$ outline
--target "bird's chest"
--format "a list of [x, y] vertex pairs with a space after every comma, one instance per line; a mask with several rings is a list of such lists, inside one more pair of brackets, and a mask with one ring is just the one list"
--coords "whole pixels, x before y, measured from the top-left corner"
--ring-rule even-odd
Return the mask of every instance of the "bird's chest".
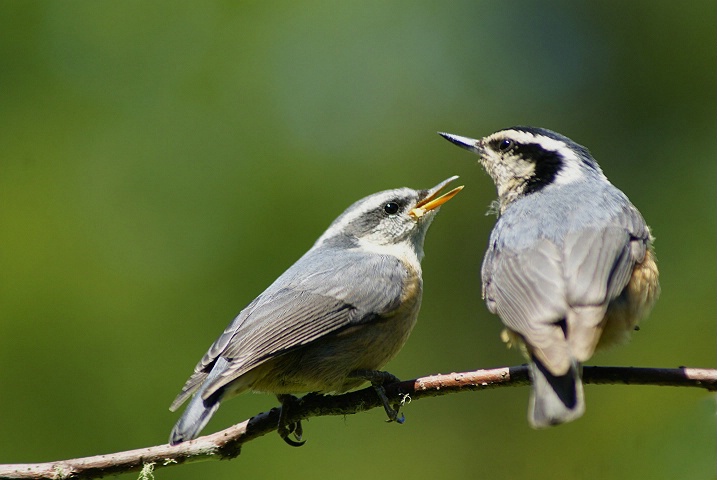
[[401, 291], [401, 296], [397, 307], [380, 315], [379, 318], [367, 324], [352, 327], [340, 334], [353, 337], [357, 344], [361, 344], [360, 353], [356, 356], [357, 368], [374, 369], [380, 368], [395, 356], [406, 342], [412, 330], [416, 323], [422, 300], [422, 285], [421, 272], [414, 268], [408, 267], [408, 274], [404, 279]]
[[399, 305], [396, 309], [386, 315], [387, 318], [398, 318], [400, 323], [405, 318], [407, 324], [412, 328], [415, 323], [418, 312], [420, 308], [422, 297], [422, 281], [421, 272], [412, 266], [407, 266], [407, 275], [403, 282]]

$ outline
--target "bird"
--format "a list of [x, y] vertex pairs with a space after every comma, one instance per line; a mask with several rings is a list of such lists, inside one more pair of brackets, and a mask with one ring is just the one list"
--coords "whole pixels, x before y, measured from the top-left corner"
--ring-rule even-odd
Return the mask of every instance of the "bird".
[[286, 411], [297, 400], [293, 393], [343, 393], [370, 380], [391, 420], [403, 423], [396, 410], [390, 406], [382, 384], [399, 380], [390, 373], [379, 371], [404, 345], [416, 322], [421, 303], [423, 287], [421, 264], [426, 233], [440, 206], [455, 196], [464, 186], [459, 186], [440, 196], [441, 190], [459, 177], [453, 176], [428, 189], [397, 188], [370, 195], [354, 203], [332, 222], [311, 248], [236, 316], [199, 362], [169, 409], [174, 412], [191, 396], [191, 400], [171, 432], [169, 443], [174, 445], [196, 438], [222, 402], [248, 390], [275, 394], [281, 403], [278, 433], [291, 446], [301, 446], [301, 423], [286, 424]]
[[477, 139], [439, 132], [447, 140], [478, 155], [479, 161], [495, 184], [499, 196], [491, 208], [498, 217], [489, 239], [481, 270], [483, 297], [490, 312], [498, 315], [505, 327], [500, 337], [509, 345], [518, 347], [528, 359], [532, 388], [528, 412], [531, 427], [539, 429], [572, 421], [584, 415], [585, 405], [581, 365], [592, 357], [595, 351], [627, 342], [640, 321], [650, 313], [659, 295], [659, 276], [651, 231], [640, 213], [623, 192], [611, 184], [588, 149], [559, 133], [539, 127], [514, 126]]

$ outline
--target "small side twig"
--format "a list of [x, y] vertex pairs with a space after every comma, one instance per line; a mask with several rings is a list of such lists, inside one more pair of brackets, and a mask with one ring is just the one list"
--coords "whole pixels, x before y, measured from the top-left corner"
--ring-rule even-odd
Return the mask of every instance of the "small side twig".
[[[154, 470], [181, 463], [233, 458], [239, 455], [243, 444], [277, 429], [279, 410], [275, 408], [219, 432], [174, 446], [163, 445], [90, 457], [35, 464], [12, 464], [0, 465], [0, 479], [83, 479], [96, 478], [114, 474], [142, 471], [151, 476]], [[432, 375], [384, 386], [389, 399], [400, 402], [460, 392], [508, 386], [528, 385], [530, 381], [527, 366], [518, 366], [468, 372]], [[583, 367], [583, 379], [585, 383], [596, 384], [652, 385], [661, 386], [696, 387], [717, 392], [717, 370], [690, 368], [664, 369], [656, 368], [608, 367]], [[299, 400], [297, 407], [292, 409], [288, 422], [293, 422], [317, 416], [338, 415], [348, 415], [383, 406], [373, 388], [371, 387], [339, 395], [308, 395]]]

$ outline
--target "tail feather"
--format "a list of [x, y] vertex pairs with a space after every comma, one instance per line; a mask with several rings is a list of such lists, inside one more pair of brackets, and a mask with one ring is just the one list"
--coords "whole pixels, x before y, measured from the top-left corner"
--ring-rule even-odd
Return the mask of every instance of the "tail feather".
[[182, 416], [171, 431], [169, 441], [170, 445], [175, 445], [196, 438], [209, 421], [220, 405], [220, 400], [212, 397], [206, 401], [201, 398], [201, 390], [192, 399]]
[[220, 405], [224, 391], [223, 387], [204, 400], [202, 397], [208, 386], [211, 386], [213, 380], [218, 377], [226, 370], [228, 363], [225, 359], [219, 358], [216, 362], [212, 370], [200, 387], [194, 395], [180, 418], [175, 425], [170, 434], [169, 444], [174, 445], [196, 438], [200, 432], [207, 424]]
[[555, 376], [538, 360], [533, 357], [530, 367], [530, 371], [533, 384], [528, 417], [530, 424], [535, 428], [544, 428], [572, 421], [582, 416], [585, 410], [583, 387], [577, 362], [573, 361], [569, 370], [565, 375]]

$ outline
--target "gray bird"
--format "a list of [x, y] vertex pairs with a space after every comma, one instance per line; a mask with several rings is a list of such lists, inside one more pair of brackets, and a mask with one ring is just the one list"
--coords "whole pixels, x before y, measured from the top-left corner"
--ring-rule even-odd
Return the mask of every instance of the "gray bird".
[[440, 190], [458, 177], [452, 177], [427, 190], [397, 189], [380, 192], [358, 201], [345, 210], [305, 254], [262, 293], [239, 313], [200, 361], [170, 408], [173, 412], [194, 393], [192, 400], [170, 434], [170, 443], [175, 444], [195, 438], [204, 427], [222, 402], [247, 390], [275, 393], [283, 405], [278, 432], [291, 446], [302, 444], [287, 437], [292, 433], [301, 441], [301, 425], [285, 425], [284, 414], [293, 398], [291, 394], [304, 392], [339, 393], [355, 388], [368, 380], [374, 385], [391, 420], [400, 420], [389, 404], [381, 383], [396, 378], [386, 372], [378, 372], [402, 348], [415, 324], [422, 299], [422, 277], [421, 264], [425, 235], [440, 206], [457, 194], [463, 187], [458, 187], [439, 197]]
[[597, 349], [626, 342], [640, 320], [650, 312], [659, 294], [658, 273], [650, 230], [640, 213], [623, 193], [610, 183], [586, 148], [559, 134], [546, 129], [518, 126], [496, 132], [479, 140], [443, 133], [439, 134], [455, 144], [479, 155], [481, 163], [497, 187], [498, 199], [494, 206], [499, 217], [490, 237], [482, 268], [483, 296], [490, 311], [498, 315], [506, 327], [501, 337], [510, 345], [518, 345], [529, 360], [533, 385], [528, 418], [533, 428], [541, 428], [573, 420], [583, 415], [585, 407], [580, 365], [589, 359]]

